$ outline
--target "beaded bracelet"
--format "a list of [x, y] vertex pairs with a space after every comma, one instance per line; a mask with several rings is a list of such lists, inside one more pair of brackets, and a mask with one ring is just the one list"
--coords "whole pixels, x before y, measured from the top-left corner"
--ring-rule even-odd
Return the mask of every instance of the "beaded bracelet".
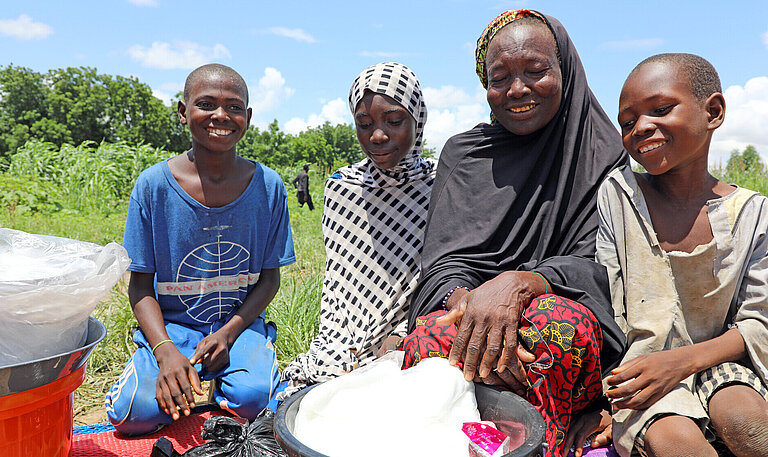
[[152, 348], [152, 352], [154, 355], [155, 350], [161, 345], [165, 343], [171, 342], [172, 344], [172, 340], [171, 339], [167, 339], [159, 342]]
[[541, 278], [544, 283], [545, 287], [545, 293], [543, 294], [547, 294], [548, 292], [548, 284], [545, 278], [540, 273], [536, 272], [531, 272], [533, 273]]
[[443, 310], [447, 310], [446, 305], [447, 302], [451, 295], [458, 289], [463, 289], [467, 291], [470, 291], [471, 289], [465, 286], [457, 286], [451, 289], [450, 289], [441, 302]]

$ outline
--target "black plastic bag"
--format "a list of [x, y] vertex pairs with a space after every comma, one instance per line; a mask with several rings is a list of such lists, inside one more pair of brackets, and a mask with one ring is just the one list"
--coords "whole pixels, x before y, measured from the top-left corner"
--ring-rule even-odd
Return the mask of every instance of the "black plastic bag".
[[265, 408], [252, 423], [241, 424], [232, 418], [221, 416], [213, 416], [205, 421], [201, 435], [202, 439], [211, 441], [195, 447], [184, 453], [182, 457], [288, 457], [276, 441], [274, 433], [274, 412]]

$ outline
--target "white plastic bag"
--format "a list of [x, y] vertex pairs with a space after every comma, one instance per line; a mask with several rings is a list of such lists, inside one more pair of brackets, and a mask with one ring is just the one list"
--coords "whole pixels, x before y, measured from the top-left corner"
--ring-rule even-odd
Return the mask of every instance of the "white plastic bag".
[[118, 281], [130, 263], [127, 253], [123, 247], [113, 242], [103, 247], [95, 244], [70, 239], [32, 234], [10, 229], [0, 228], [0, 367], [39, 359], [76, 350], [85, 343], [88, 317], [99, 301]]

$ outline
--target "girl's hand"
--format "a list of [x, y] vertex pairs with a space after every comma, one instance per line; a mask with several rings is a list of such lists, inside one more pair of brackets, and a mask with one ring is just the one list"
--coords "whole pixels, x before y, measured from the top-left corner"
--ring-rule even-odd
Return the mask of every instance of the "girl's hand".
[[607, 391], [606, 395], [612, 402], [613, 407], [617, 409], [629, 409], [638, 410], [645, 409], [651, 406], [668, 393], [683, 380], [696, 372], [692, 365], [692, 358], [686, 355], [685, 348], [678, 348], [672, 350], [668, 350], [642, 355], [614, 369], [604, 381], [610, 386], [618, 386]]

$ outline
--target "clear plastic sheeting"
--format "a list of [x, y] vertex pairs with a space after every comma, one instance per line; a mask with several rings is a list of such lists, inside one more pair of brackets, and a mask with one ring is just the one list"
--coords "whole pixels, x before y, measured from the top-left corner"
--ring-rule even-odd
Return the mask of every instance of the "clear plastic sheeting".
[[467, 457], [469, 440], [462, 431], [462, 423], [480, 420], [473, 384], [464, 380], [462, 372], [442, 358], [427, 358], [408, 370], [401, 370], [402, 351], [390, 353], [370, 365], [314, 387], [302, 400], [295, 421], [294, 436], [305, 445], [318, 452], [332, 457], [361, 456], [420, 456]]
[[10, 229], [0, 228], [0, 367], [31, 361], [75, 350], [84, 344], [87, 334], [88, 317], [99, 301], [116, 284], [131, 262], [123, 247], [113, 242], [105, 246], [64, 238], [31, 234]]

